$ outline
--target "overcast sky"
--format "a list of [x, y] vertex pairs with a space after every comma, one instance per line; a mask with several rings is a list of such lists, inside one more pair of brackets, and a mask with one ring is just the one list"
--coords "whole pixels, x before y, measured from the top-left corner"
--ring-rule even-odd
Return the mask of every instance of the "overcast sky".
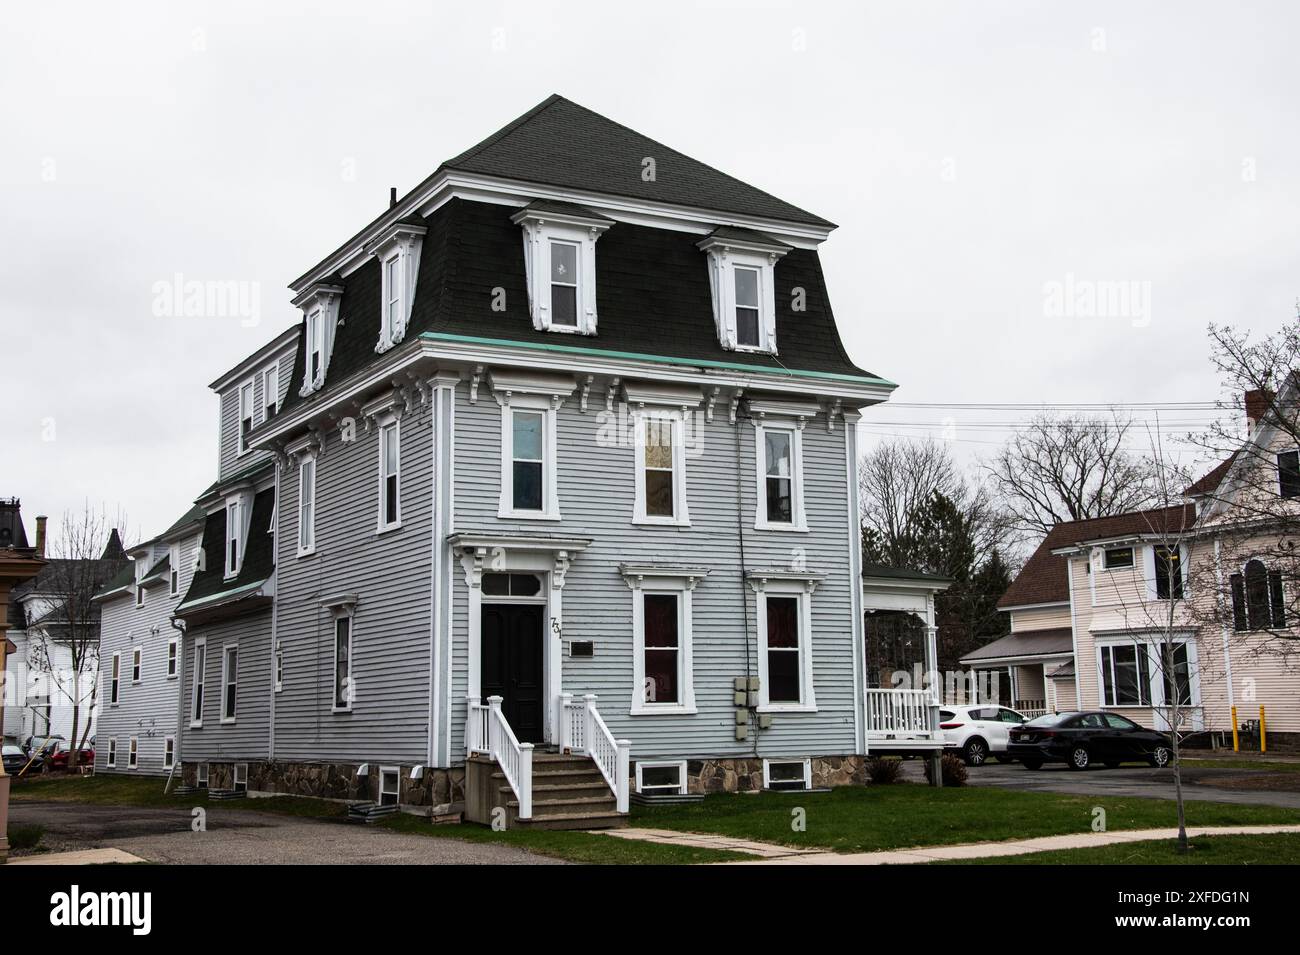
[[[1204, 331], [1211, 320], [1267, 331], [1295, 318], [1300, 192], [1299, 58], [1294, 4], [1174, 3], [618, 3], [540, 2], [283, 4], [223, 2], [19, 4], [7, 8], [0, 40], [0, 355], [4, 408], [0, 421], [0, 496], [20, 495], [27, 520], [91, 503], [127, 513], [136, 536], [158, 533], [216, 476], [217, 404], [206, 384], [297, 318], [284, 286], [384, 208], [390, 184], [405, 192], [447, 159], [556, 92], [839, 224], [821, 253], [845, 346], [859, 365], [899, 383], [898, 402], [1185, 402], [1219, 398]], [[996, 449], [1014, 415], [938, 408], [870, 410], [863, 430], [872, 440], [889, 431], [945, 437], [968, 465]], [[260, 319], [156, 317], [154, 285], [176, 277], [257, 283]], [[1087, 314], [1087, 290], [1119, 282], [1133, 294], [1108, 314]], [[1206, 412], [1163, 411], [1164, 421], [1200, 422]]]

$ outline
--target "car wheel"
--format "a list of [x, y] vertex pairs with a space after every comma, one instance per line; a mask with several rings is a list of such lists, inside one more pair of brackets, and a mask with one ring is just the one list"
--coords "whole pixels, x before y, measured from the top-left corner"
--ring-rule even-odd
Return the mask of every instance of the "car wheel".
[[1026, 769], [1033, 770], [1037, 770], [1041, 768], [1043, 764], [1042, 760], [1036, 759], [1022, 759], [1021, 763]]
[[1086, 747], [1082, 746], [1076, 746], [1070, 751], [1069, 764], [1070, 768], [1076, 770], [1084, 770], [1088, 769], [1090, 762], [1090, 755]]
[[988, 759], [988, 745], [982, 738], [974, 737], [967, 741], [963, 748], [963, 759], [968, 766], [980, 766]]
[[1171, 758], [1171, 752], [1167, 747], [1161, 746], [1157, 746], [1152, 752], [1150, 759], [1151, 765], [1157, 768], [1162, 768], [1168, 765]]

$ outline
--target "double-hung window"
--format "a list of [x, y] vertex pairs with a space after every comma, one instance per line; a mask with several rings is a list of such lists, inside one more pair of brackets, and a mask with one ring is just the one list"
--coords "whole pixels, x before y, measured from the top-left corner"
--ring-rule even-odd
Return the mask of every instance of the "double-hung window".
[[577, 329], [578, 321], [579, 267], [579, 246], [574, 243], [551, 240], [550, 245], [550, 325]]
[[299, 498], [298, 515], [299, 519], [298, 538], [298, 555], [304, 555], [315, 551], [315, 535], [314, 520], [315, 516], [316, 462], [315, 457], [307, 457], [301, 463], [299, 473]]
[[1104, 706], [1145, 706], [1151, 704], [1150, 661], [1145, 644], [1129, 643], [1101, 645], [1099, 650]]
[[1184, 581], [1180, 546], [1175, 546], [1153, 545], [1153, 555], [1155, 588], [1157, 599], [1167, 600], [1171, 599], [1178, 600], [1184, 597]]
[[341, 711], [350, 710], [354, 699], [352, 679], [353, 674], [352, 645], [352, 618], [348, 616], [340, 616], [335, 619], [334, 655], [334, 676], [333, 709]]
[[724, 349], [771, 353], [777, 353], [775, 271], [777, 261], [790, 250], [789, 246], [754, 234], [742, 235], [723, 227], [696, 244], [707, 255], [713, 310], [719, 341]]
[[262, 398], [262, 420], [266, 421], [273, 417], [277, 412], [279, 404], [279, 371], [278, 364], [272, 364], [263, 370], [261, 374]]
[[389, 342], [400, 340], [400, 328], [402, 320], [401, 256], [395, 253], [384, 261], [384, 312], [385, 334]]
[[692, 592], [696, 582], [708, 571], [677, 568], [657, 569], [624, 565], [622, 571], [633, 592], [633, 697], [631, 703], [632, 716], [659, 713], [694, 714], [696, 709], [692, 669]]
[[167, 643], [166, 674], [168, 679], [173, 679], [177, 677], [178, 673], [178, 657], [179, 647], [177, 638], [170, 638]]
[[1243, 572], [1231, 575], [1230, 582], [1234, 621], [1234, 629], [1238, 631], [1257, 631], [1286, 628], [1288, 616], [1282, 574], [1278, 571], [1269, 569], [1260, 559], [1252, 559], [1246, 563]]
[[135, 647], [132, 652], [132, 668], [131, 681], [134, 685], [140, 683], [142, 678], [142, 647]]
[[109, 699], [110, 705], [117, 705], [119, 701], [120, 671], [121, 660], [119, 652], [112, 654], [110, 682], [110, 690]]
[[734, 279], [736, 343], [737, 347], [756, 349], [762, 347], [760, 296], [760, 269], [751, 267], [737, 266], [733, 270]]
[[180, 565], [180, 549], [178, 545], [172, 545], [169, 551], [168, 563], [169, 571], [169, 596], [179, 596]]
[[635, 413], [635, 439], [636, 457], [634, 523], [689, 525], [689, 510], [687, 500], [685, 418], [681, 410], [645, 409]]
[[1277, 463], [1279, 478], [1279, 493], [1281, 497], [1286, 498], [1300, 496], [1300, 451], [1290, 450], [1277, 455]]
[[117, 741], [116, 737], [110, 737], [108, 743], [108, 748], [106, 762], [107, 767], [112, 768], [116, 768], [117, 746]]
[[242, 538], [241, 509], [238, 500], [232, 500], [227, 503], [226, 514], [226, 542], [225, 569], [224, 576], [228, 578], [234, 576], [238, 573], [242, 556]]
[[812, 711], [816, 709], [813, 680], [811, 602], [815, 581], [807, 579], [766, 579], [761, 581], [750, 580], [757, 594], [758, 658], [760, 686], [760, 711]]
[[129, 738], [128, 761], [128, 768], [133, 769], [138, 768], [138, 738], [134, 736]]
[[803, 431], [794, 420], [780, 419], [772, 420], [765, 417], [755, 422], [755, 440], [757, 487], [756, 529], [807, 531], [804, 501], [802, 450]]
[[206, 646], [201, 638], [195, 644], [192, 656], [191, 726], [195, 728], [201, 727], [203, 713], [206, 670]]
[[309, 386], [315, 387], [320, 384], [324, 371], [325, 345], [325, 323], [324, 314], [319, 308], [309, 313], [306, 324], [306, 340], [307, 382]]
[[237, 713], [238, 655], [238, 645], [223, 646], [222, 687], [222, 704], [221, 719], [223, 723], [235, 722]]
[[241, 384], [238, 394], [239, 429], [238, 438], [238, 453], [242, 455], [249, 450], [248, 436], [255, 424], [254, 383], [252, 379]]
[[174, 736], [166, 736], [164, 739], [164, 746], [163, 769], [170, 769], [174, 766], [175, 760], [175, 740]]
[[400, 523], [400, 444], [399, 423], [395, 419], [381, 426], [379, 433], [380, 473], [379, 504], [379, 530], [397, 527]]
[[556, 486], [556, 462], [555, 413], [545, 401], [528, 396], [516, 397], [503, 410], [502, 445], [502, 491], [498, 517], [511, 518], [559, 519], [558, 492]]

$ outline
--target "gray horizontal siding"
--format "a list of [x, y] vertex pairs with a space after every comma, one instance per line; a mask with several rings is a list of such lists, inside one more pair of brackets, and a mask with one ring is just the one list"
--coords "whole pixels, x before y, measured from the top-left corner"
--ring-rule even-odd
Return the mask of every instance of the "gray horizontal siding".
[[[134, 590], [102, 604], [100, 642], [100, 679], [96, 741], [96, 772], [164, 774], [164, 738], [177, 735], [177, 702], [182, 680], [167, 677], [167, 641], [181, 636], [170, 624], [171, 615], [189, 586], [196, 554], [197, 534], [180, 540], [180, 588], [178, 596], [172, 597], [165, 582], [146, 590], [144, 606], [136, 607]], [[109, 704], [113, 653], [121, 654], [121, 675], [118, 706]], [[142, 648], [142, 682], [131, 683], [131, 654], [136, 645]], [[127, 769], [128, 742], [132, 735], [138, 739], [139, 769]], [[117, 766], [111, 770], [107, 765], [108, 741], [117, 737]], [[155, 561], [169, 552], [167, 546], [161, 546], [155, 555]]]
[[264, 451], [252, 451], [238, 455], [239, 401], [239, 389], [251, 377], [254, 382], [254, 406], [260, 409], [263, 405], [263, 390], [260, 373], [274, 361], [278, 364], [279, 397], [282, 402], [290, 386], [294, 360], [294, 348], [289, 348], [258, 366], [254, 370], [226, 386], [219, 394], [219, 438], [220, 442], [219, 463], [219, 478], [225, 478], [265, 459], [269, 453]]
[[[272, 683], [271, 612], [264, 611], [194, 629], [186, 635], [184, 660], [185, 706], [182, 728], [182, 759], [186, 762], [222, 759], [263, 759], [267, 756], [270, 721], [270, 698]], [[224, 648], [238, 645], [236, 700], [236, 717], [233, 723], [221, 722], [224, 686], [222, 685]], [[196, 641], [200, 638], [206, 639], [202, 727], [190, 727], [192, 692]]]
[[[808, 534], [755, 530], [754, 426], [744, 419], [731, 426], [722, 410], [703, 429], [703, 454], [686, 460], [690, 528], [634, 526], [634, 450], [630, 447], [601, 447], [597, 440], [599, 403], [583, 415], [572, 398], [558, 412], [560, 522], [509, 522], [496, 518], [500, 485], [500, 409], [490, 394], [471, 405], [462, 391], [456, 423], [456, 529], [460, 531], [543, 533], [593, 538], [594, 543], [572, 562], [563, 592], [564, 638], [595, 643], [593, 659], [563, 659], [563, 689], [574, 694], [597, 693], [600, 712], [615, 734], [632, 740], [632, 758], [853, 753], [854, 749], [854, 650], [849, 563], [850, 536], [844, 424], [827, 434], [824, 416], [809, 424], [802, 435]], [[743, 578], [740, 541], [743, 534], [746, 567], [790, 566], [800, 547], [808, 568], [827, 575], [812, 598], [813, 667], [817, 713], [773, 714], [773, 726], [743, 742], [734, 741], [733, 678], [757, 673], [754, 595]], [[682, 562], [707, 566], [711, 572], [693, 593], [693, 672], [697, 715], [632, 716], [632, 594], [617, 570], [619, 562]], [[467, 590], [462, 574], [455, 575], [452, 753], [463, 753], [464, 698], [467, 692]], [[737, 480], [744, 520], [737, 526]]]
[[[419, 404], [401, 419], [401, 529], [377, 533], [379, 494], [379, 429], [358, 427], [356, 442], [343, 444], [337, 431], [328, 435], [325, 452], [317, 461], [316, 554], [298, 558], [298, 467], [282, 472], [277, 583], [277, 631], [284, 655], [285, 685], [276, 698], [275, 759], [285, 760], [426, 762], [428, 743], [431, 557], [431, 409]], [[353, 625], [353, 674], [357, 696], [351, 713], [333, 713], [333, 623], [329, 612], [319, 606], [322, 598], [344, 591], [359, 594]]]

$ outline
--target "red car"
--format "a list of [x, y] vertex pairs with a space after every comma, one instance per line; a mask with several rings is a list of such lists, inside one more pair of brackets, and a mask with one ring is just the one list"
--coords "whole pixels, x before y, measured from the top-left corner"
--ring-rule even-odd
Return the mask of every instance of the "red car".
[[[67, 770], [71, 748], [66, 741], [57, 741], [53, 747], [53, 751], [46, 757], [49, 768], [56, 770]], [[95, 757], [94, 749], [90, 746], [79, 750], [78, 766], [93, 766]]]

